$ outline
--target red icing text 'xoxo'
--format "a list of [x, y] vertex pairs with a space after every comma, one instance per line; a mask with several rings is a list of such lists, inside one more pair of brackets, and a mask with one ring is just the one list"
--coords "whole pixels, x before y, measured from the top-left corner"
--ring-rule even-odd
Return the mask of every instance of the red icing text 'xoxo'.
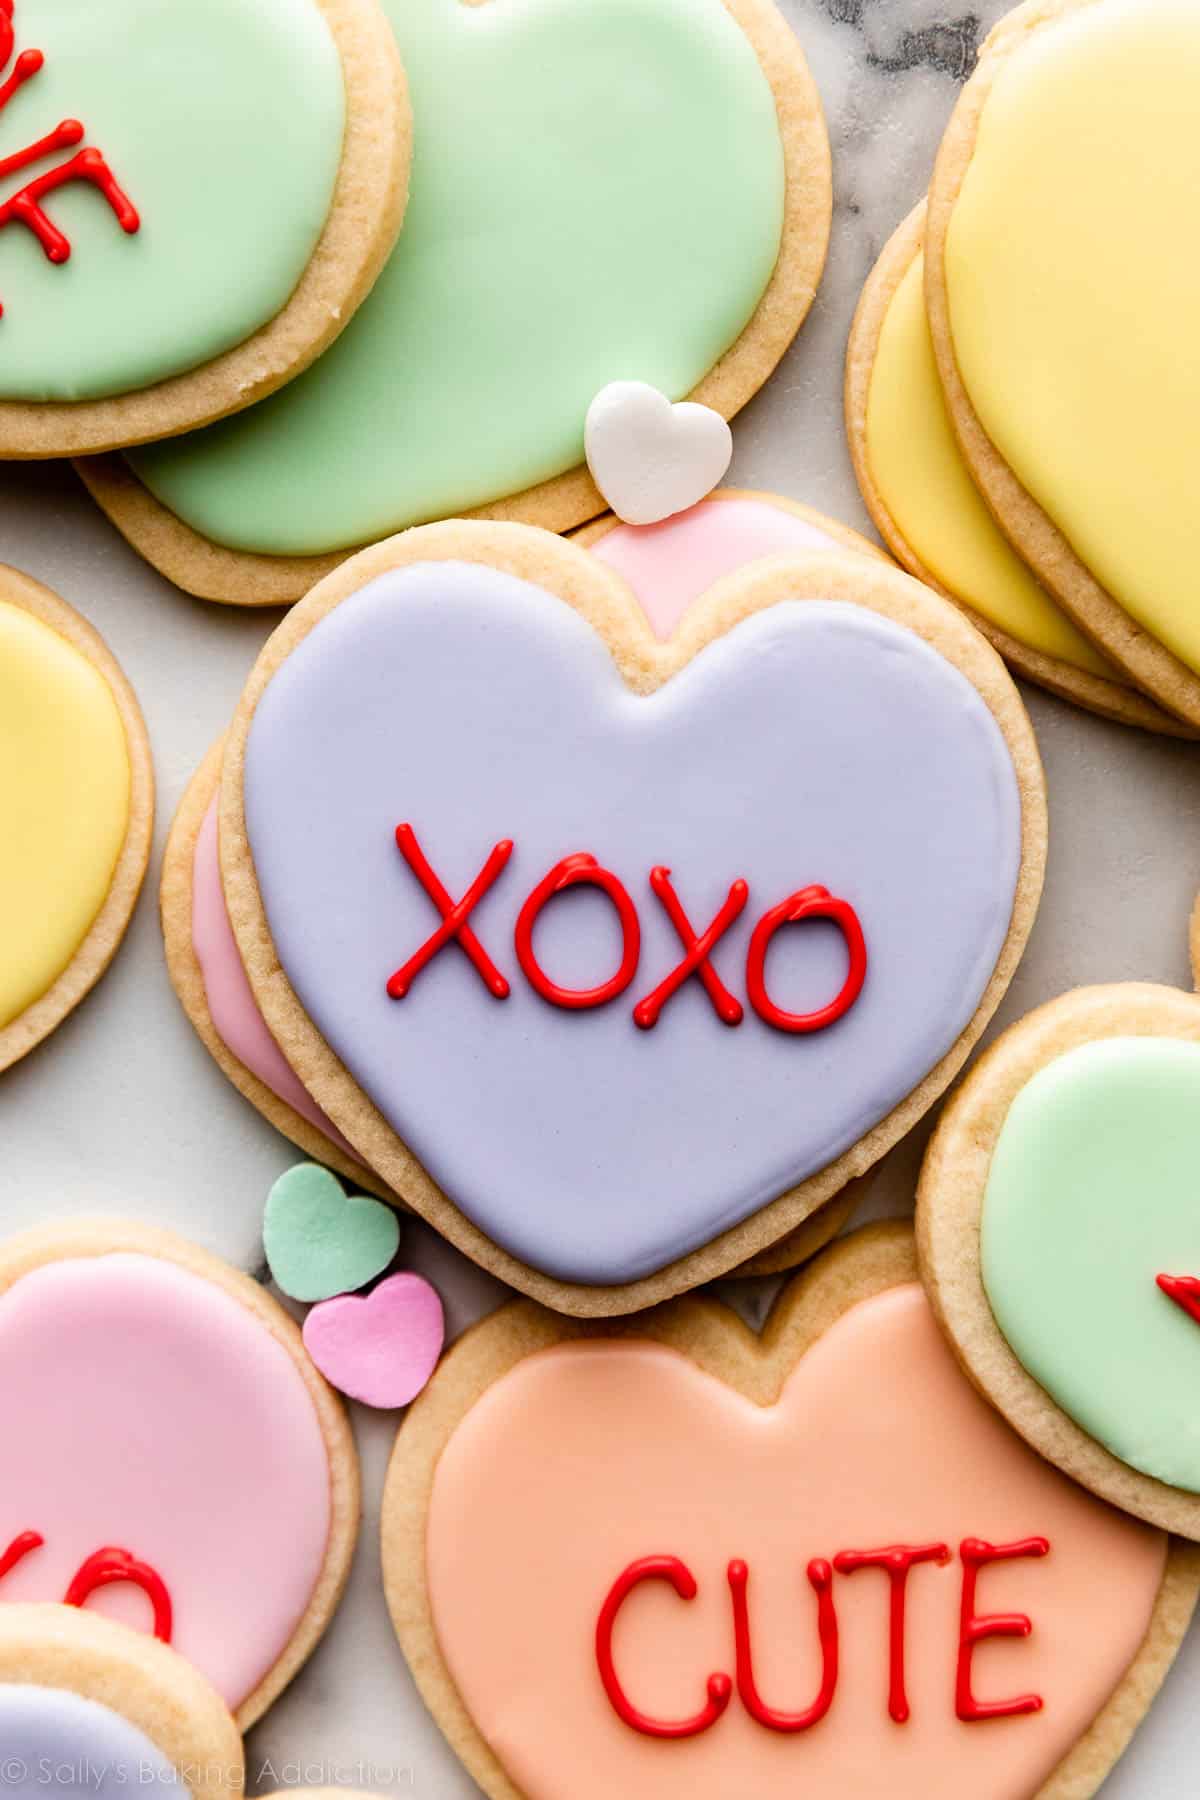
[[[605, 1006], [629, 990], [637, 975], [641, 952], [641, 928], [637, 907], [623, 882], [589, 853], [567, 855], [536, 884], [520, 908], [513, 936], [517, 961], [531, 987], [550, 1004], [572, 1012]], [[866, 979], [868, 957], [862, 926], [851, 904], [816, 884], [803, 887], [768, 909], [755, 924], [746, 958], [747, 1000], [760, 1019], [783, 1033], [801, 1035], [823, 1030], [845, 1015], [858, 999]], [[410, 823], [396, 827], [396, 846], [441, 917], [439, 926], [387, 981], [388, 995], [403, 1000], [420, 974], [444, 948], [456, 943], [492, 997], [502, 1001], [510, 996], [510, 985], [468, 922], [473, 911], [506, 870], [515, 848], [512, 839], [496, 843], [461, 898], [454, 900], [429, 864]], [[675, 889], [670, 869], [659, 865], [649, 872], [649, 888], [671, 923], [685, 954], [632, 1009], [633, 1022], [642, 1030], [653, 1030], [673, 996], [693, 977], [700, 982], [719, 1021], [732, 1028], [742, 1024], [744, 1009], [713, 968], [712, 953], [749, 904], [748, 882], [735, 879], [722, 906], [702, 930], [696, 929]], [[555, 982], [537, 960], [532, 936], [542, 911], [558, 894], [578, 885], [592, 886], [609, 900], [621, 930], [620, 965], [606, 981], [590, 989], [568, 989]], [[814, 919], [828, 920], [840, 930], [849, 960], [843, 987], [825, 1006], [805, 1014], [783, 1010], [768, 993], [765, 962], [772, 939], [783, 927]]]

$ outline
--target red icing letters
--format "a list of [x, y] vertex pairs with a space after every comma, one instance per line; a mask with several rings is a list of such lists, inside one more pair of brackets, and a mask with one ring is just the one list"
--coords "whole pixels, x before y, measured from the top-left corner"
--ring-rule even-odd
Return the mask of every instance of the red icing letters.
[[[172, 1603], [166, 1585], [153, 1567], [133, 1557], [128, 1550], [107, 1546], [89, 1556], [74, 1575], [62, 1604], [81, 1608], [99, 1587], [127, 1582], [141, 1588], [151, 1602], [155, 1636], [167, 1644], [171, 1641], [173, 1621]], [[30, 1530], [19, 1534], [0, 1555], [0, 1579], [7, 1575], [30, 1553], [44, 1546], [45, 1541], [40, 1533]]]
[[[105, 198], [122, 230], [131, 236], [140, 230], [140, 217], [99, 150], [89, 147], [27, 183], [0, 206], [0, 228], [12, 222], [23, 224], [38, 240], [49, 262], [63, 264], [71, 257], [71, 243], [46, 214], [41, 203], [45, 197], [68, 183], [81, 181], [91, 183]], [[82, 143], [86, 128], [77, 120], [67, 119], [43, 138], [0, 160], [0, 179], [14, 173], [47, 156]], [[43, 69], [45, 58], [40, 50], [26, 50], [18, 56], [8, 77], [0, 87], [0, 112], [6, 107], [20, 89]], [[5, 66], [15, 46], [12, 0], [0, 0], [0, 69]]]
[[505, 868], [513, 852], [512, 840], [503, 840], [493, 848], [478, 875], [458, 903], [453, 902], [423, 854], [411, 824], [400, 824], [395, 832], [397, 846], [442, 916], [442, 924], [426, 943], [387, 981], [388, 996], [401, 1000], [408, 992], [414, 979], [452, 938], [466, 954], [490, 993], [499, 1000], [507, 999], [510, 991], [508, 982], [491, 961], [466, 922], [472, 910]]
[[[532, 989], [547, 1002], [564, 1010], [583, 1011], [601, 1007], [622, 995], [635, 979], [641, 952], [641, 928], [636, 906], [621, 879], [589, 853], [581, 852], [564, 857], [529, 893], [517, 917], [514, 938], [517, 960]], [[853, 906], [818, 884], [800, 890], [762, 916], [752, 934], [746, 961], [746, 981], [750, 1002], [761, 1019], [774, 1028], [793, 1035], [820, 1032], [846, 1014], [858, 998], [866, 980], [867, 953], [863, 930]], [[556, 896], [577, 885], [591, 885], [605, 894], [615, 909], [623, 937], [620, 966], [608, 980], [590, 989], [567, 989], [553, 980], [539, 964], [533, 946], [533, 933], [544, 906]], [[467, 921], [475, 907], [496, 882], [515, 853], [512, 839], [497, 843], [460, 901], [453, 901], [423, 853], [411, 824], [396, 827], [396, 845], [442, 917], [440, 927], [387, 981], [387, 992], [394, 1000], [406, 997], [416, 977], [450, 941], [458, 943], [495, 999], [509, 998], [510, 984], [484, 950]], [[672, 885], [670, 868], [655, 866], [648, 882], [684, 947], [684, 957], [632, 1010], [633, 1021], [641, 1030], [653, 1030], [670, 1000], [694, 976], [700, 981], [720, 1022], [733, 1028], [743, 1023], [743, 1006], [720, 979], [711, 960], [714, 948], [743, 914], [750, 894], [746, 880], [734, 880], [721, 907], [703, 932], [697, 934]], [[772, 938], [784, 926], [813, 918], [830, 919], [841, 930], [849, 955], [849, 969], [841, 990], [829, 1004], [806, 1015], [787, 1012], [773, 1002], [766, 990], [765, 961]]]
[[139, 1587], [148, 1597], [153, 1608], [154, 1635], [164, 1643], [170, 1643], [173, 1625], [172, 1604], [165, 1583], [151, 1566], [135, 1559], [129, 1551], [108, 1546], [94, 1553], [77, 1571], [64, 1598], [64, 1604], [82, 1608], [95, 1590], [107, 1585], [128, 1583]]
[[617, 1579], [604, 1602], [596, 1627], [596, 1658], [603, 1684], [615, 1712], [629, 1728], [648, 1736], [669, 1739], [691, 1738], [709, 1730], [726, 1709], [732, 1693], [732, 1682], [727, 1674], [717, 1673], [708, 1677], [706, 1703], [699, 1713], [689, 1720], [670, 1722], [656, 1720], [636, 1709], [627, 1697], [614, 1667], [612, 1639], [616, 1618], [629, 1594], [641, 1583], [653, 1580], [667, 1580], [681, 1599], [691, 1601], [698, 1591], [696, 1581], [687, 1566], [673, 1556], [650, 1556], [631, 1564]]
[[809, 1707], [797, 1713], [784, 1713], [770, 1707], [760, 1698], [754, 1678], [747, 1602], [748, 1568], [744, 1560], [730, 1562], [727, 1573], [733, 1606], [738, 1692], [744, 1707], [759, 1724], [776, 1732], [790, 1734], [806, 1731], [826, 1717], [837, 1686], [839, 1645], [837, 1619], [832, 1594], [833, 1570], [828, 1560], [814, 1559], [808, 1563], [807, 1576], [817, 1598], [817, 1629], [822, 1659], [822, 1677], [816, 1698]]
[[979, 1570], [987, 1564], [1025, 1557], [1043, 1557], [1049, 1553], [1050, 1543], [1043, 1537], [1033, 1537], [997, 1547], [976, 1538], [966, 1538], [959, 1547], [963, 1568], [959, 1647], [955, 1688], [957, 1717], [962, 1721], [973, 1722], [1039, 1712], [1044, 1704], [1040, 1695], [1028, 1694], [1006, 1701], [978, 1702], [972, 1691], [972, 1658], [975, 1645], [988, 1638], [1002, 1636], [1026, 1637], [1032, 1631], [1032, 1621], [1024, 1614], [977, 1615], [975, 1611]]
[[[853, 907], [844, 900], [833, 897], [824, 886], [814, 885], [797, 892], [764, 915], [755, 928], [748, 953], [746, 979], [750, 1002], [762, 1020], [784, 1032], [803, 1034], [822, 1030], [840, 1019], [856, 1001], [866, 980], [867, 954], [862, 928]], [[769, 998], [765, 981], [765, 959], [771, 940], [780, 927], [812, 918], [827, 918], [836, 924], [843, 934], [850, 959], [846, 981], [838, 995], [827, 1006], [807, 1014], [786, 1013]]]
[[[744, 1710], [760, 1727], [780, 1734], [799, 1735], [822, 1723], [833, 1705], [839, 1680], [839, 1626], [833, 1591], [836, 1576], [847, 1577], [865, 1568], [882, 1569], [888, 1576], [889, 1716], [899, 1725], [911, 1718], [905, 1679], [905, 1615], [910, 1570], [921, 1564], [948, 1565], [952, 1553], [945, 1543], [933, 1542], [918, 1546], [894, 1545], [866, 1551], [843, 1550], [830, 1560], [815, 1558], [807, 1563], [807, 1578], [816, 1598], [816, 1632], [821, 1654], [821, 1678], [813, 1703], [798, 1712], [782, 1712], [761, 1697], [755, 1680], [748, 1602], [749, 1566], [737, 1558], [727, 1566], [737, 1691]], [[1033, 1628], [1025, 1614], [976, 1614], [979, 1571], [989, 1563], [1047, 1556], [1051, 1547], [1044, 1537], [1034, 1537], [997, 1546], [976, 1538], [963, 1539], [959, 1552], [963, 1567], [958, 1639], [953, 1688], [956, 1716], [966, 1723], [1037, 1713], [1045, 1705], [1036, 1693], [993, 1702], [976, 1701], [971, 1684], [973, 1651], [980, 1642], [993, 1637], [1027, 1637]], [[660, 1555], [636, 1560], [617, 1578], [601, 1609], [594, 1636], [597, 1664], [608, 1699], [621, 1721], [643, 1735], [677, 1739], [695, 1737], [711, 1729], [728, 1707], [733, 1685], [725, 1673], [708, 1677], [706, 1706], [690, 1720], [660, 1721], [640, 1712], [628, 1698], [614, 1669], [612, 1641], [616, 1618], [629, 1595], [642, 1581], [665, 1580], [684, 1601], [695, 1599], [699, 1587], [690, 1569], [677, 1557]]]
[[717, 942], [744, 910], [750, 892], [744, 879], [733, 882], [726, 900], [706, 930], [698, 938], [671, 885], [669, 869], [660, 866], [651, 870], [650, 885], [662, 904], [686, 951], [683, 961], [647, 996], [634, 1007], [633, 1018], [639, 1028], [648, 1030], [656, 1025], [665, 1005], [693, 974], [697, 974], [719, 1018], [728, 1026], [737, 1026], [743, 1021], [743, 1008], [722, 984], [709, 959]]
[[[640, 954], [640, 926], [636, 909], [625, 887], [611, 871], [601, 868], [591, 854], [582, 853], [566, 857], [554, 867], [530, 894], [517, 918], [515, 944], [518, 960], [531, 986], [548, 1002], [567, 1010], [583, 1010], [601, 1006], [623, 993], [635, 978]], [[610, 898], [622, 927], [623, 955], [617, 971], [609, 980], [590, 990], [571, 990], [560, 987], [547, 976], [538, 963], [531, 943], [537, 918], [548, 901], [570, 887], [581, 884], [595, 886]]]
[[27, 1555], [43, 1546], [45, 1541], [41, 1534], [34, 1531], [26, 1531], [19, 1534], [10, 1544], [0, 1557], [0, 1579], [10, 1573]]
[[879, 1568], [885, 1570], [889, 1579], [889, 1714], [896, 1723], [906, 1723], [910, 1715], [905, 1683], [905, 1617], [908, 1575], [911, 1568], [918, 1564], [932, 1562], [943, 1565], [950, 1560], [950, 1549], [944, 1544], [939, 1543], [917, 1547], [897, 1546], [871, 1551], [845, 1551], [837, 1553], [833, 1566], [839, 1574], [850, 1574], [864, 1568]]
[[1174, 1276], [1160, 1273], [1156, 1278], [1158, 1287], [1196, 1322], [1200, 1324], [1200, 1278], [1189, 1276]]

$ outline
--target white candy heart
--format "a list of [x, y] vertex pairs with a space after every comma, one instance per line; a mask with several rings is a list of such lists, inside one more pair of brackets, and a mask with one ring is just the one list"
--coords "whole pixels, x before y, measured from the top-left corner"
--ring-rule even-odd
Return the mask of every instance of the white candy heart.
[[622, 380], [604, 387], [590, 405], [585, 426], [586, 457], [593, 479], [611, 509], [625, 522], [640, 526], [656, 523], [696, 505], [721, 483], [732, 459], [733, 441], [728, 422], [712, 409], [690, 402], [673, 405], [665, 395], [646, 383]]

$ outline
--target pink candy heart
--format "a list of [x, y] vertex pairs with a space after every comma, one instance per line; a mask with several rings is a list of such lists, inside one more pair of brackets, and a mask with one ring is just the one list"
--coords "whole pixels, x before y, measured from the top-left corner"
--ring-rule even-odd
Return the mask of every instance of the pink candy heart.
[[406, 1406], [425, 1388], [443, 1350], [445, 1329], [441, 1299], [429, 1283], [415, 1273], [400, 1273], [387, 1278], [367, 1296], [350, 1295], [325, 1301], [313, 1307], [303, 1326], [303, 1340], [315, 1365], [332, 1385], [348, 1396], [375, 1408], [390, 1409]]

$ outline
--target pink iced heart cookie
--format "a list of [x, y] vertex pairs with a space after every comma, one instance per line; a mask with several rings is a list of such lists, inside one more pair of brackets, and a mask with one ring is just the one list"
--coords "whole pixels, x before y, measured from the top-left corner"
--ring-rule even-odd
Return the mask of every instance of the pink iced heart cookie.
[[1097, 1501], [1031, 1452], [964, 1380], [918, 1284], [911, 1230], [892, 1224], [867, 1228], [826, 1253], [786, 1290], [760, 1342], [730, 1313], [708, 1301], [681, 1301], [600, 1335], [522, 1302], [501, 1311], [461, 1339], [403, 1425], [389, 1473], [383, 1512], [384, 1576], [396, 1630], [428, 1705], [473, 1776], [493, 1800], [712, 1800], [771, 1793], [1006, 1800], [1043, 1793], [1091, 1794], [1123, 1748], [1181, 1643], [1200, 1583], [1198, 1554]]
[[358, 1466], [345, 1412], [313, 1369], [291, 1320], [257, 1283], [172, 1235], [115, 1220], [27, 1233], [0, 1248], [0, 1603], [68, 1601], [160, 1638], [207, 1676], [244, 1730], [264, 1712], [318, 1642], [343, 1586], [358, 1530]]
[[406, 1406], [422, 1391], [436, 1366], [444, 1343], [444, 1315], [439, 1295], [421, 1276], [408, 1272], [391, 1276], [366, 1296], [348, 1295], [320, 1303], [309, 1313], [303, 1328], [304, 1343], [318, 1369], [339, 1391], [374, 1408], [387, 1409]]

